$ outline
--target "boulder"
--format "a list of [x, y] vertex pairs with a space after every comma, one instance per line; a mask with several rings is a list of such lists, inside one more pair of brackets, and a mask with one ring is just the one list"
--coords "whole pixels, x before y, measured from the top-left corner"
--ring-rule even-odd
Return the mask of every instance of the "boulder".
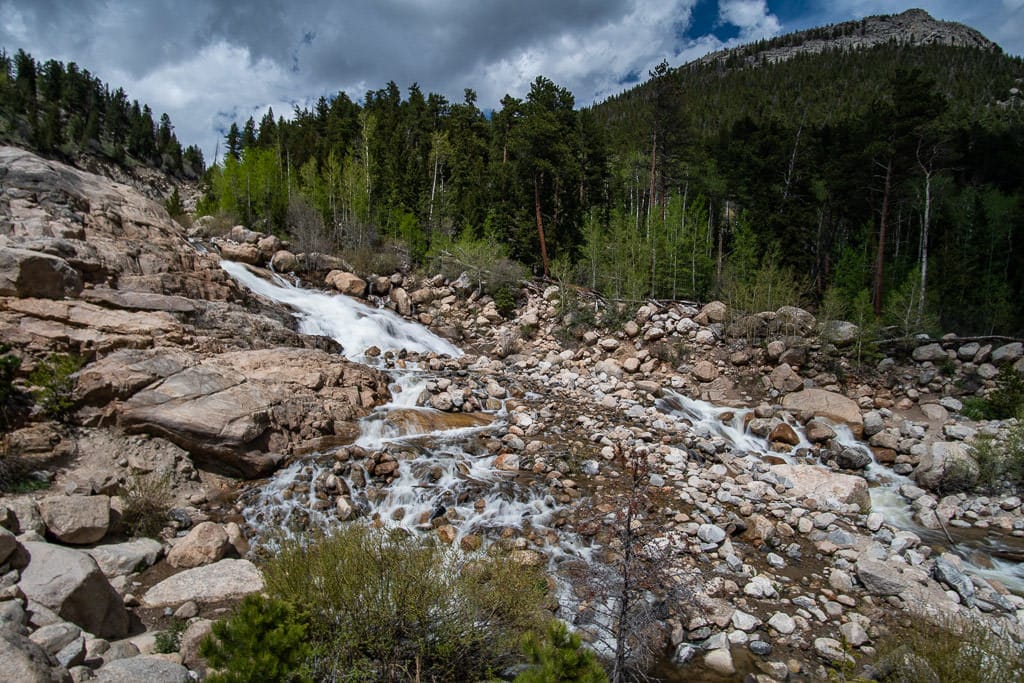
[[915, 348], [912, 354], [913, 359], [918, 362], [932, 361], [932, 362], [948, 360], [948, 354], [939, 343], [931, 343]]
[[220, 525], [213, 522], [205, 521], [197, 525], [183, 538], [176, 542], [167, 557], [167, 561], [172, 567], [181, 568], [190, 568], [213, 563], [223, 558], [232, 547], [226, 530]]
[[692, 371], [694, 378], [701, 382], [710, 382], [718, 378], [719, 372], [715, 364], [705, 360], [703, 360], [696, 363]]
[[331, 270], [325, 278], [326, 284], [343, 294], [355, 297], [363, 297], [367, 290], [367, 282], [354, 274], [339, 270]]
[[868, 593], [875, 596], [899, 595], [909, 589], [913, 582], [912, 578], [904, 576], [901, 568], [891, 563], [872, 559], [863, 555], [856, 561], [856, 571], [857, 577], [864, 586]]
[[148, 683], [190, 683], [189, 671], [182, 665], [165, 658], [156, 655], [148, 656], [140, 656], [118, 659], [103, 666], [95, 672], [95, 676], [92, 680], [96, 683], [137, 683], [142, 680]]
[[153, 565], [159, 558], [163, 550], [163, 545], [155, 539], [141, 538], [125, 542], [102, 545], [84, 550], [97, 562], [104, 575], [111, 578], [132, 573]]
[[93, 405], [104, 405], [115, 399], [125, 399], [154, 382], [177, 373], [198, 363], [198, 359], [194, 354], [176, 349], [161, 348], [148, 350], [136, 349], [120, 349], [86, 366], [79, 372], [74, 395], [83, 402]]
[[49, 497], [39, 503], [40, 512], [49, 533], [62, 543], [83, 545], [95, 543], [106, 535], [110, 526], [110, 497], [103, 495], [88, 496], [75, 495]]
[[218, 245], [223, 259], [243, 263], [250, 265], [259, 265], [263, 262], [260, 251], [257, 246], [248, 243], [238, 244], [231, 242], [223, 242]]
[[857, 403], [841, 394], [817, 388], [809, 388], [786, 395], [783, 399], [782, 404], [785, 409], [795, 413], [808, 413], [818, 417], [823, 417], [832, 421], [848, 425], [856, 437], [860, 438], [863, 433], [863, 420]]
[[278, 348], [224, 353], [158, 381], [118, 406], [120, 425], [130, 432], [140, 432], [163, 437], [211, 465], [250, 477], [260, 476], [275, 469], [282, 459], [277, 453], [289, 450], [296, 438], [318, 439], [316, 445], [323, 446], [325, 437], [336, 436], [341, 444], [358, 434], [354, 422], [389, 397], [387, 376], [379, 371], [315, 349]]
[[23, 571], [19, 585], [27, 598], [52, 610], [61, 617], [100, 637], [111, 638], [123, 637], [128, 631], [129, 623], [128, 614], [121, 598], [105, 577], [94, 559], [83, 551], [32, 541], [23, 543], [30, 557], [28, 565]]
[[81, 275], [62, 258], [30, 250], [0, 246], [0, 296], [6, 296], [56, 299], [79, 294], [83, 286]]
[[801, 465], [779, 464], [770, 467], [770, 471], [789, 488], [788, 495], [797, 498], [814, 500], [819, 507], [832, 508], [843, 505], [856, 505], [865, 511], [870, 508], [870, 498], [866, 480], [858, 476], [832, 472], [824, 468], [812, 465]]
[[282, 273], [293, 272], [299, 270], [299, 263], [297, 258], [294, 253], [284, 250], [280, 250], [274, 253], [270, 261], [270, 265], [275, 272]]
[[956, 489], [970, 487], [977, 481], [979, 474], [978, 464], [969, 453], [969, 447], [960, 441], [939, 441], [931, 444], [922, 455], [912, 477], [925, 489], [935, 490], [944, 487]]
[[0, 677], [4, 681], [23, 683], [69, 683], [72, 679], [66, 670], [58, 666], [55, 660], [38, 645], [26, 637], [5, 628], [0, 628]]
[[795, 391], [803, 386], [803, 381], [799, 375], [789, 364], [782, 364], [773, 369], [769, 376], [769, 382], [772, 387], [780, 391], [787, 392], [791, 392]]
[[1024, 345], [1020, 342], [1012, 342], [999, 347], [992, 351], [991, 362], [997, 365], [1011, 364], [1024, 357]]
[[179, 605], [189, 600], [193, 600], [198, 603], [210, 603], [241, 598], [251, 593], [262, 591], [264, 586], [262, 574], [250, 561], [239, 559], [224, 559], [215, 563], [190, 569], [174, 575], [158, 583], [149, 589], [143, 597], [142, 604], [147, 607], [163, 607]]
[[12, 554], [18, 548], [18, 542], [14, 533], [5, 528], [0, 527], [0, 565], [4, 564]]
[[822, 334], [822, 339], [838, 346], [847, 346], [855, 342], [860, 335], [860, 328], [855, 324], [845, 321], [830, 321], [826, 326]]
[[712, 301], [705, 305], [697, 315], [692, 319], [699, 324], [705, 326], [711, 323], [723, 323], [727, 318], [728, 310], [726, 304], [720, 301]]
[[806, 336], [816, 328], [817, 324], [815, 317], [806, 310], [792, 306], [783, 306], [776, 311], [775, 317], [771, 324], [773, 330], [789, 336]]

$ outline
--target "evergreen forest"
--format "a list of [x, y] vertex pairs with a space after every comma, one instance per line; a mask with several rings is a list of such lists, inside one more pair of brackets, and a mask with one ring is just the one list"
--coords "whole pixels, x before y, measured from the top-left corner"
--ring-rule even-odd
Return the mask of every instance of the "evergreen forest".
[[[482, 109], [472, 88], [458, 101], [391, 82], [356, 101], [343, 92], [278, 117], [274, 112], [230, 126], [218, 157], [202, 176], [200, 212], [288, 237], [300, 252], [340, 252], [380, 273], [397, 260], [410, 267], [425, 266], [460, 243], [489, 259], [518, 261], [535, 274], [586, 287], [617, 300], [725, 298], [737, 311], [773, 310], [784, 304], [802, 304], [826, 319], [843, 319], [901, 334], [954, 331], [963, 334], [1024, 335], [1024, 248], [1024, 62], [994, 49], [892, 44], [867, 49], [806, 54], [776, 63], [757, 58], [756, 45], [726, 58], [672, 68], [664, 62], [637, 86], [594, 106], [578, 107], [571, 91], [540, 75], [522, 99], [506, 95], [495, 110]], [[151, 112], [72, 64], [37, 63], [21, 51], [0, 61], [0, 136], [57, 154], [86, 149], [122, 161], [130, 158], [187, 178], [203, 172], [202, 154], [195, 146], [182, 151], [166, 114], [156, 123]]]
[[114, 89], [73, 62], [67, 64], [51, 59], [41, 64], [22, 49], [12, 56], [0, 51], [0, 142], [30, 147], [44, 155], [69, 160], [80, 154], [95, 155], [122, 166], [139, 165], [160, 169], [173, 176], [186, 179], [197, 179], [204, 173], [205, 165], [201, 150], [194, 144], [182, 149], [169, 116], [165, 113], [156, 121], [150, 107], [135, 100], [130, 102], [123, 88]]

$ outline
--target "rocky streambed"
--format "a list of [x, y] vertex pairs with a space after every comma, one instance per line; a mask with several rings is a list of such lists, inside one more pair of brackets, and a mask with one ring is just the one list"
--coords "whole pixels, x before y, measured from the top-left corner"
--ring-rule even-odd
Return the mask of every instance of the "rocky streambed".
[[[971, 459], [968, 445], [981, 434], [1004, 432], [1009, 424], [964, 419], [962, 397], [991, 388], [1000, 367], [1023, 368], [1021, 344], [922, 339], [908, 355], [884, 359], [866, 371], [841, 349], [851, 333], [849, 324], [821, 325], [800, 308], [737, 317], [723, 304], [649, 303], [610, 326], [573, 326], [572, 309], [616, 306], [555, 287], [524, 286], [508, 318], [468, 280], [393, 274], [362, 276], [324, 255], [326, 292], [218, 258], [289, 270], [306, 260], [276, 238], [238, 227], [199, 250], [159, 207], [128, 188], [10, 148], [0, 149], [0, 328], [28, 371], [52, 352], [74, 352], [86, 362], [76, 377], [72, 426], [52, 422], [37, 411], [22, 416], [6, 442], [52, 478], [49, 490], [0, 498], [1, 659], [30, 680], [178, 680], [204, 669], [196, 645], [229, 602], [262, 586], [257, 566], [246, 558], [272, 541], [268, 528], [300, 532], [358, 521], [434, 535], [469, 552], [496, 543], [521, 563], [545, 566], [553, 577], [558, 613], [601, 651], [607, 652], [607, 613], [625, 543], [657, 567], [637, 604], [650, 616], [643, 636], [664, 677], [818, 681], [849, 658], [866, 665], [897, 629], [957, 614], [1021, 641], [1024, 610], [1018, 553], [1024, 522], [1019, 496], [942, 495], [945, 479]], [[121, 522], [131, 487], [154, 473], [169, 485], [173, 521], [155, 538], [127, 539]], [[174, 618], [188, 624], [177, 652], [156, 655], [156, 634]]]

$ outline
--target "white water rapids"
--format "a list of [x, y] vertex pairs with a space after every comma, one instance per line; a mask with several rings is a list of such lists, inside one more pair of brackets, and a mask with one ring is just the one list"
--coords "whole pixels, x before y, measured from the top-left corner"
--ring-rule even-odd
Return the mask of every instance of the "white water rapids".
[[[916, 483], [907, 476], [898, 474], [876, 461], [873, 451], [855, 437], [849, 427], [818, 418], [829, 425], [836, 435], [835, 440], [842, 448], [851, 448], [867, 455], [871, 461], [864, 471], [864, 477], [870, 482], [871, 511], [881, 513], [887, 523], [904, 530], [912, 531], [929, 543], [946, 546], [961, 557], [968, 572], [986, 578], [994, 578], [1011, 590], [1024, 593], [1024, 564], [990, 557], [984, 544], [963, 542], [950, 544], [938, 531], [925, 528], [914, 519], [912, 508], [899, 491], [901, 486]], [[735, 453], [755, 457], [770, 454], [792, 463], [796, 455], [811, 446], [799, 424], [790, 423], [800, 438], [800, 442], [787, 453], [781, 453], [771, 448], [767, 440], [752, 434], [742, 428], [750, 410], [720, 407], [667, 391], [668, 399], [661, 402], [663, 410], [677, 415], [691, 422], [699, 433], [713, 434], [726, 440], [733, 448]], [[728, 422], [722, 422], [722, 415], [733, 414]], [[978, 565], [979, 554], [989, 566]]]

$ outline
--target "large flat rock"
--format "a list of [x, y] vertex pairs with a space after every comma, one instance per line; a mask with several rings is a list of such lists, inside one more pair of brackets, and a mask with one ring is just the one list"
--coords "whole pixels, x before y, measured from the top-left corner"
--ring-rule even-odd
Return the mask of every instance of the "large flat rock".
[[859, 407], [852, 399], [837, 393], [815, 388], [810, 388], [785, 395], [782, 404], [785, 409], [797, 413], [807, 413], [839, 423], [848, 425], [856, 437], [860, 438], [863, 433], [863, 420]]
[[150, 607], [176, 606], [190, 600], [200, 603], [211, 603], [242, 598], [246, 595], [264, 590], [264, 583], [262, 575], [258, 568], [249, 561], [240, 559], [225, 559], [214, 563], [187, 570], [174, 575], [151, 587], [142, 598], [143, 605]]
[[865, 511], [870, 508], [870, 498], [866, 480], [859, 476], [833, 472], [822, 467], [813, 465], [800, 465], [781, 464], [771, 466], [770, 470], [778, 479], [789, 487], [787, 495], [796, 498], [814, 500], [820, 508], [836, 508], [840, 506], [853, 504]]

